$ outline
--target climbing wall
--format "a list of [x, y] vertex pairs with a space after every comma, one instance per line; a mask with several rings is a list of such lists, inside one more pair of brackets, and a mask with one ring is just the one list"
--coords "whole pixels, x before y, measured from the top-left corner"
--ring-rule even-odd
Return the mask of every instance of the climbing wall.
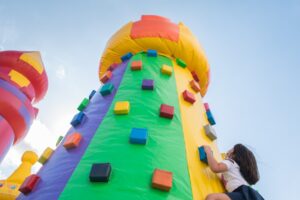
[[[158, 41], [157, 49], [152, 48], [140, 51], [122, 52], [125, 47], [129, 49], [132, 44], [126, 39], [128, 46], [115, 47], [118, 53], [123, 52], [120, 56], [118, 62], [114, 62], [115, 55], [110, 59], [111, 63], [103, 73], [103, 67], [100, 68], [100, 79], [103, 84], [97, 91], [94, 90], [80, 102], [75, 115], [71, 122], [72, 126], [65, 137], [59, 139], [55, 150], [47, 148], [38, 161], [44, 165], [35, 177], [26, 181], [22, 187], [25, 191], [18, 199], [26, 200], [81, 199], [166, 199], [203, 200], [208, 193], [224, 191], [219, 179], [208, 167], [205, 153], [202, 146], [210, 145], [217, 160], [222, 160], [216, 145], [217, 135], [213, 127], [216, 123], [208, 104], [201, 100], [206, 91], [208, 83], [209, 72], [202, 55], [192, 57], [202, 63], [199, 69], [193, 69], [191, 63], [196, 61], [189, 59], [187, 52], [188, 48], [177, 49], [176, 53], [167, 53], [160, 47], [162, 40]], [[151, 23], [170, 22], [158, 17], [143, 17]], [[143, 31], [134, 30], [134, 38], [149, 34]], [[172, 41], [182, 37], [172, 31]], [[106, 63], [108, 55], [104, 53], [101, 63]], [[168, 38], [164, 28], [163, 33], [154, 35]], [[190, 43], [197, 53], [201, 55], [194, 43]], [[114, 41], [119, 36], [115, 34]]]
[[[164, 56], [154, 57], [148, 57], [144, 54], [137, 54], [131, 60], [128, 65], [116, 95], [106, 115], [79, 164], [61, 196], [60, 199], [73, 199], [81, 195], [89, 198], [116, 199], [123, 197], [126, 199], [137, 199], [142, 192], [145, 199], [165, 199], [166, 196], [182, 199], [191, 199], [191, 193], [185, 149], [183, 133], [179, 106], [176, 88], [175, 76], [164, 75], [160, 71], [163, 64], [172, 66], [172, 61]], [[174, 179], [173, 183], [172, 192], [169, 194], [154, 190], [149, 186], [152, 175], [155, 168], [171, 171]], [[91, 184], [87, 178], [90, 175], [88, 170], [93, 163], [105, 163], [108, 162], [112, 164], [112, 170], [111, 181], [107, 184]], [[131, 132], [133, 128], [142, 128], [147, 129], [148, 135], [146, 144], [131, 144], [129, 141]], [[159, 116], [159, 112], [161, 104], [166, 104], [174, 107], [174, 115], [173, 119], [164, 118]], [[128, 114], [120, 115], [114, 113], [114, 106], [121, 101], [128, 101], [130, 105], [130, 109]], [[142, 84], [143, 79], [152, 79], [154, 82], [154, 90], [142, 90]], [[143, 66], [141, 70], [131, 70], [130, 65], [136, 60], [142, 60]], [[86, 195], [80, 192], [84, 188]], [[100, 188], [101, 192], [97, 193]]]
[[[126, 61], [120, 64], [118, 68], [114, 72], [114, 77], [109, 82], [114, 85], [114, 89], [108, 96], [102, 96], [99, 91], [96, 92], [92, 91], [91, 94], [86, 96], [89, 97], [89, 104], [83, 111], [85, 117], [80, 123], [75, 126], [71, 125], [72, 126], [63, 140], [58, 145], [53, 153], [44, 164], [38, 173], [42, 180], [36, 186], [34, 191], [26, 195], [20, 195], [19, 199], [42, 200], [40, 199], [51, 200], [58, 199], [65, 186], [82, 157], [95, 133], [99, 125], [103, 120], [117, 91], [128, 62]], [[78, 146], [75, 148], [67, 150], [63, 145], [66, 138], [75, 133], [81, 133], [82, 138]]]
[[[107, 78], [106, 82], [96, 93], [92, 92], [92, 96], [88, 103], [81, 103], [78, 108], [84, 117], [74, 124], [65, 138], [52, 156], [40, 171], [39, 175], [43, 181], [38, 184], [36, 190], [27, 196], [31, 199], [40, 199], [43, 193], [43, 199], [79, 199], [86, 198], [117, 199], [121, 198], [130, 199], [203, 199], [208, 192], [223, 191], [216, 177], [199, 158], [198, 147], [204, 144], [210, 144], [211, 140], [205, 133], [203, 125], [209, 126], [204, 106], [201, 99], [201, 95], [193, 89], [191, 83], [193, 79], [188, 69], [181, 67], [173, 60], [164, 56], [151, 57], [144, 53], [138, 53], [130, 59], [117, 67], [111, 77]], [[93, 164], [100, 164], [109, 163], [111, 167], [111, 172], [108, 176], [108, 181], [100, 183], [91, 182], [89, 178]], [[163, 178], [161, 186], [156, 189], [151, 186], [155, 169], [171, 172], [172, 185], [164, 189], [165, 183]], [[143, 129], [148, 134], [139, 138], [139, 134], [135, 137], [145, 142], [131, 142], [131, 136], [135, 129]], [[75, 132], [81, 136], [78, 143], [71, 147], [67, 146], [69, 136], [73, 136]], [[167, 115], [161, 115], [161, 104], [174, 108], [174, 114], [165, 111]], [[121, 102], [127, 102], [128, 107], [120, 107], [124, 112], [118, 113], [115, 106]], [[152, 82], [146, 88], [145, 79]], [[136, 61], [140, 62], [140, 68], [135, 68]], [[211, 144], [216, 152], [215, 144]], [[160, 189], [170, 191], [164, 193]], [[188, 91], [190, 98], [185, 95]], [[164, 71], [167, 66], [169, 71]], [[25, 199], [25, 196], [19, 198]], [[76, 119], [77, 114], [72, 122]], [[51, 192], [47, 192], [50, 188]]]

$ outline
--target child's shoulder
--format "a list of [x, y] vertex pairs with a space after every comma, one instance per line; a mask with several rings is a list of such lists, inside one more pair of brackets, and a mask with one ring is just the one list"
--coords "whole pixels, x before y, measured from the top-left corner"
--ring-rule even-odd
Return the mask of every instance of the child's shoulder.
[[225, 159], [221, 162], [224, 163], [227, 167], [229, 169], [232, 167], [236, 166], [236, 162], [232, 159], [228, 158]]
[[232, 163], [233, 165], [235, 162], [233, 159], [227, 158], [223, 160], [228, 161]]

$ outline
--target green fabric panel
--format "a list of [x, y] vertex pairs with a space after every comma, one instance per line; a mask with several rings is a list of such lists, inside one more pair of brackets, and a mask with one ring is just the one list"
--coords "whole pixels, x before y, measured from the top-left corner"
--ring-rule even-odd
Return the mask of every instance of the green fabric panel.
[[[143, 52], [134, 56], [129, 63], [119, 88], [111, 106], [105, 118], [99, 127], [86, 152], [66, 186], [59, 199], [62, 200], [92, 199], [111, 200], [128, 200], [147, 199], [151, 200], [168, 199], [188, 200], [192, 199], [192, 195], [186, 158], [184, 138], [182, 130], [180, 112], [174, 75], [170, 76], [161, 74], [160, 69], [163, 64], [172, 65], [171, 59], [162, 56], [154, 57], [148, 57]], [[166, 170], [173, 172], [173, 186], [170, 192], [165, 192], [154, 189], [151, 186], [152, 175], [155, 168]], [[93, 163], [101, 163], [103, 162], [110, 162], [112, 166], [112, 174], [108, 183], [89, 183], [89, 177], [90, 170]], [[129, 144], [129, 139], [131, 128], [148, 128], [148, 139], [146, 145]], [[162, 103], [166, 103], [175, 107], [175, 117], [171, 120], [159, 117], [159, 108]], [[114, 106], [117, 101], [130, 101], [130, 111], [128, 115], [115, 115], [113, 111]], [[154, 91], [141, 90], [142, 79], [154, 79]], [[143, 69], [140, 71], [131, 71], [130, 64], [133, 60], [140, 60], [141, 58], [143, 62]]]

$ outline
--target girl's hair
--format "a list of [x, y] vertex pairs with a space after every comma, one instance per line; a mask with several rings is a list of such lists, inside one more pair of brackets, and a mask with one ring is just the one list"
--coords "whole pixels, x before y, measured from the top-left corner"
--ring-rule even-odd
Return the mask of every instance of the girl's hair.
[[242, 175], [245, 179], [250, 185], [253, 185], [258, 182], [259, 178], [260, 178], [256, 160], [254, 155], [248, 148], [241, 144], [236, 144], [233, 149], [232, 159], [240, 166], [240, 171]]

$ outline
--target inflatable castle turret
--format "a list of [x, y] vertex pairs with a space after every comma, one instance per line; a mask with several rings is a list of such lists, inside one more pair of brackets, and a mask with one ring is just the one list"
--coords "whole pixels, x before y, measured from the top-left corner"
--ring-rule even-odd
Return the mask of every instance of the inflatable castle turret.
[[31, 105], [40, 101], [46, 93], [48, 88], [48, 80], [39, 52], [32, 51], [28, 52], [14, 51], [1, 51], [0, 54], [0, 139], [0, 163], [11, 146], [17, 143], [23, 139], [27, 133], [33, 121], [36, 117], [39, 110]]
[[47, 148], [39, 160], [43, 165], [38, 173], [27, 178], [20, 188], [21, 194], [17, 200], [75, 200], [90, 199], [113, 200], [155, 200], [175, 199], [186, 200], [203, 200], [208, 193], [224, 191], [219, 179], [208, 167], [205, 153], [202, 146], [209, 145], [213, 150], [216, 159], [222, 159], [216, 144], [217, 136], [213, 127], [215, 121], [208, 105], [202, 101], [209, 84], [209, 66], [206, 58], [194, 35], [183, 23], [176, 24], [165, 18], [159, 16], [145, 15], [138, 21], [128, 23], [115, 33], [108, 42], [100, 61], [99, 75], [102, 85], [99, 89], [87, 94], [74, 110], [74, 117], [70, 123], [70, 128], [65, 137], [59, 141], [56, 149]]

